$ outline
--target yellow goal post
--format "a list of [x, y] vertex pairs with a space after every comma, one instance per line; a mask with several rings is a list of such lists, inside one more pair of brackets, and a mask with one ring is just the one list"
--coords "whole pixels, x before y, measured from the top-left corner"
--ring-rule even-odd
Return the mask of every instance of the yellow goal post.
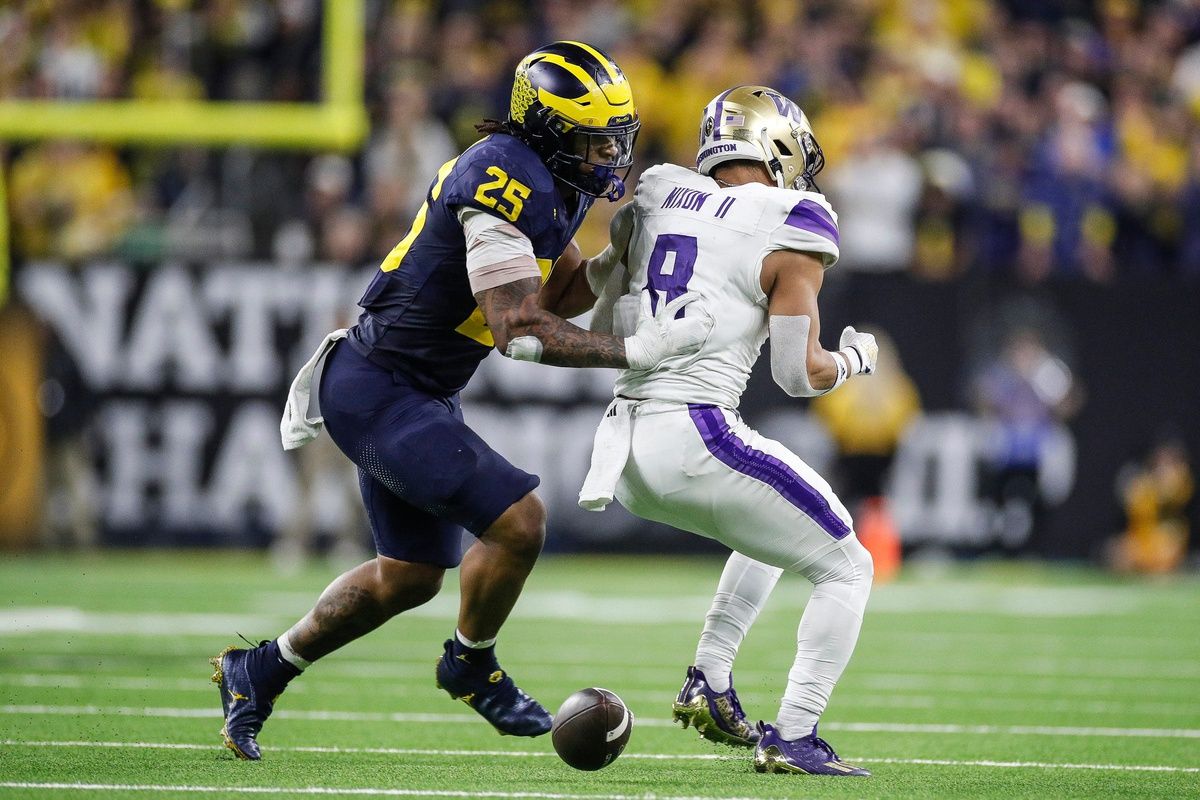
[[[368, 120], [363, 100], [364, 0], [323, 0], [323, 14], [320, 100], [314, 103], [116, 100], [66, 102], [47, 100], [0, 99], [0, 142], [64, 139], [141, 146], [200, 145], [220, 146], [247, 145], [271, 149], [327, 151], [350, 151], [360, 144], [368, 131]], [[10, 247], [3, 167], [0, 163], [0, 308], [7, 302], [10, 280]]]

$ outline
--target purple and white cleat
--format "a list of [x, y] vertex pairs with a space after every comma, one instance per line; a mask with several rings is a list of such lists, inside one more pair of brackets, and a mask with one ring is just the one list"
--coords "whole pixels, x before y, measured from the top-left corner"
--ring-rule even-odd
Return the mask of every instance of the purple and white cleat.
[[775, 772], [819, 775], [868, 777], [872, 774], [866, 769], [841, 761], [831, 746], [816, 735], [816, 726], [811, 735], [792, 741], [784, 740], [773, 726], [759, 721], [758, 730], [760, 737], [754, 754], [755, 771], [767, 773]]
[[684, 728], [694, 727], [702, 737], [716, 743], [737, 747], [754, 747], [760, 736], [748, 723], [732, 684], [732, 675], [729, 689], [723, 692], [717, 692], [711, 688], [705, 675], [700, 669], [692, 666], [687, 669], [687, 677], [672, 707], [674, 720], [682, 723]]

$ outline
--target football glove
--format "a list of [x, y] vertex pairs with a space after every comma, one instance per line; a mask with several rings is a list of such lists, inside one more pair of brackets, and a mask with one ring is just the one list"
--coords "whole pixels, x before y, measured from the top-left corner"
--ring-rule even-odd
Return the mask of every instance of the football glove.
[[649, 291], [643, 291], [641, 298], [641, 315], [634, 334], [624, 340], [627, 360], [630, 369], [645, 371], [655, 369], [665, 360], [674, 356], [689, 355], [698, 351], [706, 340], [713, 325], [713, 318], [698, 305], [693, 307], [693, 315], [679, 320], [674, 317], [681, 309], [699, 299], [699, 293], [688, 292], [659, 307], [657, 313], [652, 313]]
[[875, 338], [872, 334], [858, 331], [852, 326], [847, 326], [842, 332], [839, 342], [839, 350], [846, 355], [851, 375], [858, 374], [872, 374], [875, 370], [878, 357], [878, 345]]

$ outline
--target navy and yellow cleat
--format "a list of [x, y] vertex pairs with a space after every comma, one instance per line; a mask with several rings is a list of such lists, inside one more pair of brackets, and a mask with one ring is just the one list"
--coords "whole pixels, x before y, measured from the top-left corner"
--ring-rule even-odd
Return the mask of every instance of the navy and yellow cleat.
[[455, 646], [454, 640], [447, 640], [444, 645], [444, 652], [437, 661], [436, 670], [437, 686], [447, 692], [452, 698], [463, 701], [481, 715], [503, 735], [535, 737], [550, 732], [552, 717], [541, 705], [518, 688], [496, 661], [493, 648], [474, 650]]
[[224, 716], [224, 725], [220, 731], [226, 747], [244, 760], [260, 760], [261, 754], [256, 738], [273, 709], [274, 702], [289, 682], [300, 671], [280, 657], [277, 644], [273, 641], [263, 641], [255, 648], [245, 649], [230, 645], [209, 661], [214, 668], [212, 681], [218, 685]]
[[716, 743], [736, 747], [754, 747], [760, 735], [748, 723], [732, 684], [732, 675], [729, 688], [723, 692], [717, 692], [711, 688], [705, 675], [700, 669], [692, 666], [687, 669], [687, 677], [672, 707], [674, 720], [682, 723], [684, 728], [694, 727], [702, 737]]
[[759, 721], [758, 728], [760, 738], [756, 748], [754, 762], [756, 771], [763, 773], [784, 773], [855, 777], [868, 777], [872, 774], [866, 769], [841, 761], [831, 746], [817, 735], [815, 726], [811, 735], [792, 741], [784, 740], [773, 726]]

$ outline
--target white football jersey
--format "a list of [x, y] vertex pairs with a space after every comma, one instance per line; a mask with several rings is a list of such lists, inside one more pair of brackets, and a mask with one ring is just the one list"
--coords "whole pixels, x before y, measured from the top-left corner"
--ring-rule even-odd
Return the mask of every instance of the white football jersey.
[[[768, 334], [768, 300], [761, 288], [760, 273], [764, 257], [774, 250], [791, 250], [818, 254], [827, 268], [839, 259], [837, 216], [822, 194], [773, 187], [755, 183], [726, 188], [708, 177], [679, 166], [668, 164], [653, 167], [642, 174], [635, 193], [633, 231], [627, 258], [629, 281], [621, 305], [629, 309], [643, 290], [651, 290], [654, 309], [689, 290], [701, 296], [692, 305], [702, 304], [715, 320], [710, 335], [698, 354], [670, 359], [654, 371], [621, 370], [614, 389], [618, 396], [715, 405], [735, 409]], [[683, 313], [693, 313], [691, 305]]]

